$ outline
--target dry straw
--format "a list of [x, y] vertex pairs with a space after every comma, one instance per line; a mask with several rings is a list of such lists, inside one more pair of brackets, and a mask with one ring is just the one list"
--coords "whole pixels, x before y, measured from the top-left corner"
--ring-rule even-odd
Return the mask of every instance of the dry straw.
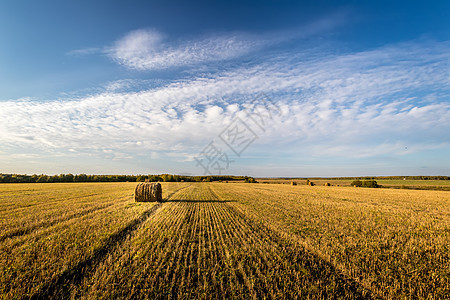
[[135, 201], [138, 202], [162, 202], [162, 188], [160, 183], [156, 183], [144, 182], [138, 184], [135, 190]]

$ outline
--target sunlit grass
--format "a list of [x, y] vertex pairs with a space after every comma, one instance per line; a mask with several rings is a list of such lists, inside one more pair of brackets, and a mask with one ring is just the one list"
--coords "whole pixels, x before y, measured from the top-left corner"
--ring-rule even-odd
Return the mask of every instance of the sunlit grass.
[[71, 183], [67, 184], [0, 184], [0, 294], [3, 299], [35, 297], [84, 298], [215, 298], [365, 298], [363, 297], [444, 299], [450, 291], [450, 193], [442, 191], [430, 191], [267, 184], [225, 183], [163, 183], [163, 196], [167, 201], [162, 204], [134, 202], [133, 193], [136, 183]]

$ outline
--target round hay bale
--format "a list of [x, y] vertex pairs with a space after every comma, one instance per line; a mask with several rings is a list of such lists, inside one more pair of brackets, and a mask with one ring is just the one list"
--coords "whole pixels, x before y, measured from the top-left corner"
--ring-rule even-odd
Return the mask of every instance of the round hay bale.
[[331, 184], [327, 182], [327, 183], [324, 184], [324, 186], [331, 186]]
[[162, 188], [160, 183], [159, 183], [142, 182], [137, 185], [135, 191], [135, 201], [138, 202], [162, 202]]
[[291, 185], [296, 186], [297, 184], [297, 182], [293, 181], [292, 180]]

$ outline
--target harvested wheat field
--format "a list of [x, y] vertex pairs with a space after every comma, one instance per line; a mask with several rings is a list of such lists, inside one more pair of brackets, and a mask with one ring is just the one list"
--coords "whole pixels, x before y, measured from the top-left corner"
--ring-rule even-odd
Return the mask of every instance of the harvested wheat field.
[[318, 186], [233, 183], [162, 183], [163, 202], [134, 202], [135, 183], [49, 183], [45, 184], [0, 184], [0, 294], [2, 299], [37, 298], [132, 299], [182, 298], [187, 299], [332, 298], [365, 299], [380, 298], [415, 298], [444, 299], [450, 294], [450, 193], [443, 191], [427, 191]]

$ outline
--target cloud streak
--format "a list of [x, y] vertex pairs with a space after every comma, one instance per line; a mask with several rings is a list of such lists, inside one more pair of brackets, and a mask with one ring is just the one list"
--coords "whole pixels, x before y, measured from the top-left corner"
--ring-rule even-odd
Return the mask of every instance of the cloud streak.
[[[450, 91], [448, 67], [450, 45], [446, 43], [430, 42], [426, 44], [413, 42], [373, 50], [341, 55], [322, 54], [312, 57], [304, 54], [284, 53], [256, 63], [252, 66], [179, 81], [158, 88], [136, 92], [115, 92], [115, 86], [111, 91], [76, 100], [64, 99], [46, 102], [24, 101], [3, 101], [0, 113], [0, 151], [7, 153], [14, 149], [22, 151], [56, 153], [63, 155], [87, 154], [101, 156], [108, 155], [115, 160], [129, 160], [139, 155], [159, 157], [169, 152], [171, 159], [190, 160], [236, 116], [246, 119], [244, 111], [258, 93], [266, 92], [284, 113], [277, 117], [255, 143], [252, 154], [269, 155], [275, 149], [286, 149], [287, 157], [297, 155], [365, 158], [369, 157], [407, 155], [431, 149], [449, 149], [450, 108], [449, 99]], [[138, 49], [142, 43], [161, 43], [161, 36], [145, 37], [131, 38]]]
[[174, 67], [186, 66], [217, 61], [226, 60], [242, 56], [261, 47], [266, 42], [256, 39], [250, 35], [238, 34], [209, 37], [186, 42], [180, 42], [170, 43], [167, 37], [155, 30], [138, 30], [129, 33], [121, 39], [116, 42], [114, 46], [110, 48], [108, 52], [110, 57], [118, 63], [132, 69], [141, 70], [163, 69]]
[[95, 47], [73, 50], [66, 54], [73, 56], [80, 56], [98, 53], [106, 54], [115, 62], [128, 68], [141, 71], [166, 69], [209, 64], [219, 62], [236, 59], [259, 51], [270, 46], [279, 45], [285, 42], [308, 37], [334, 29], [343, 24], [348, 16], [348, 12], [343, 10], [332, 15], [293, 30], [272, 32], [260, 35], [240, 32], [222, 34], [206, 35], [192, 39], [174, 39], [155, 29], [142, 29], [129, 32], [110, 46], [102, 48]]

